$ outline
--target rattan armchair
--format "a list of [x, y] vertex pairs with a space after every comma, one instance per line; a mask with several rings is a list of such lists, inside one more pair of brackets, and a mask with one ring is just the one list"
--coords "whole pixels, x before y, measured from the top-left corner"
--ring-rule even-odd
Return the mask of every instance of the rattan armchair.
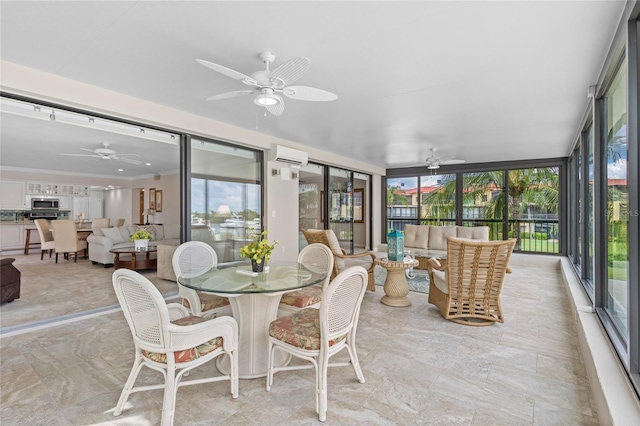
[[334, 256], [334, 262], [333, 271], [330, 278], [333, 279], [341, 272], [351, 266], [362, 266], [367, 270], [368, 278], [367, 290], [371, 291], [375, 291], [375, 282], [374, 271], [376, 255], [372, 251], [368, 251], [349, 255], [341, 248], [338, 240], [333, 230], [303, 229], [302, 232], [306, 239], [308, 244], [319, 243], [326, 245], [330, 248]]
[[447, 245], [447, 258], [443, 261], [428, 259], [427, 267], [429, 274], [430, 282], [428, 302], [436, 306], [444, 318], [461, 324], [476, 326], [492, 325], [496, 322], [504, 323], [504, 318], [501, 310], [500, 295], [508, 265], [516, 240], [480, 242], [449, 237]]

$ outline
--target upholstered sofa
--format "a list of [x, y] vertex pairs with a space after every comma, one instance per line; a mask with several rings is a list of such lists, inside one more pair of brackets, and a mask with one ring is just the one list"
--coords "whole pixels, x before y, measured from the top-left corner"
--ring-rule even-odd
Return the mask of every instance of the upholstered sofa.
[[[404, 246], [405, 250], [413, 250], [417, 252], [427, 249], [432, 255], [436, 252], [441, 252], [445, 256], [447, 248], [447, 239], [450, 237], [461, 238], [480, 241], [489, 241], [489, 227], [485, 226], [472, 227], [454, 226], [414, 225], [405, 225], [404, 232]], [[378, 246], [378, 252], [387, 253], [387, 244], [382, 244]]]
[[13, 258], [4, 258], [0, 260], [1, 265], [0, 268], [0, 303], [11, 302], [15, 299], [20, 298], [21, 272], [12, 263], [16, 260]]
[[114, 254], [110, 250], [121, 247], [130, 246], [133, 244], [130, 240], [130, 236], [137, 230], [143, 228], [149, 231], [153, 237], [149, 244], [151, 246], [161, 245], [178, 246], [180, 243], [180, 224], [162, 225], [127, 226], [108, 228], [94, 228], [93, 232], [87, 239], [89, 246], [89, 259], [94, 263], [104, 264], [106, 268], [114, 264]]

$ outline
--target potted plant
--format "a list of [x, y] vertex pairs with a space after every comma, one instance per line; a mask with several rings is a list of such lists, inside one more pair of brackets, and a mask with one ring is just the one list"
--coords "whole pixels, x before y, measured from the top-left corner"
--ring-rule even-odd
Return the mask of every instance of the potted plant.
[[153, 237], [151, 233], [144, 229], [140, 229], [135, 232], [131, 235], [130, 240], [134, 242], [134, 246], [136, 251], [140, 251], [148, 249], [148, 243]]
[[255, 272], [262, 272], [266, 261], [268, 261], [275, 245], [279, 244], [277, 240], [270, 244], [266, 237], [269, 231], [265, 231], [260, 234], [256, 235], [252, 242], [240, 248], [240, 253], [241, 257], [249, 258], [252, 263], [252, 270]]

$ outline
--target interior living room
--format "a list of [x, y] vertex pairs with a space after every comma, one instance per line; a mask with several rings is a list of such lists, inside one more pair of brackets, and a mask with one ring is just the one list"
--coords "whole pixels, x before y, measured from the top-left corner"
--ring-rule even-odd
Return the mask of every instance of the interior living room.
[[[309, 424], [325, 422], [333, 424], [510, 424], [635, 425], [640, 417], [639, 155], [640, 91], [640, 3], [636, 1], [514, 2], [432, 1], [412, 2], [0, 2], [0, 248], [2, 291], [0, 310], [0, 422], [4, 424]], [[132, 328], [112, 281], [115, 271], [137, 270], [168, 303], [184, 303], [184, 288], [207, 292], [181, 277], [172, 260], [185, 242], [203, 242], [222, 270], [246, 265], [240, 249], [262, 232], [275, 244], [262, 276], [288, 283], [278, 273], [278, 264], [295, 263], [314, 241], [309, 234], [326, 235], [337, 273], [347, 265], [366, 262], [366, 285], [354, 339], [358, 363], [343, 350], [335, 358], [354, 367], [329, 367], [324, 391], [312, 370], [279, 371], [268, 385], [266, 342], [248, 344], [256, 330], [284, 319], [278, 288], [265, 306], [244, 308], [237, 293], [229, 293], [230, 308], [207, 324], [232, 315], [239, 330], [239, 383], [236, 399], [225, 360], [196, 367], [180, 384], [214, 375], [224, 381], [179, 387], [174, 400], [159, 388], [121, 397], [136, 357]], [[486, 328], [458, 323], [439, 304], [438, 276], [453, 286], [453, 243], [460, 240], [467, 246], [513, 243], [500, 273], [499, 316]], [[75, 223], [74, 250], [58, 248], [38, 226], [66, 221]], [[163, 384], [163, 374], [142, 368], [135, 385]], [[143, 229], [153, 233], [147, 249], [135, 250], [132, 235]]]

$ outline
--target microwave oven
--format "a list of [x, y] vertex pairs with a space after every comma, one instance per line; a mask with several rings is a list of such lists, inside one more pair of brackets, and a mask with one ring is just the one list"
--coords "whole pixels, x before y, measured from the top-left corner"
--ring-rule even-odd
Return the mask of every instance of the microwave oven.
[[45, 210], [54, 211], [59, 209], [59, 199], [51, 198], [31, 198], [31, 210]]

